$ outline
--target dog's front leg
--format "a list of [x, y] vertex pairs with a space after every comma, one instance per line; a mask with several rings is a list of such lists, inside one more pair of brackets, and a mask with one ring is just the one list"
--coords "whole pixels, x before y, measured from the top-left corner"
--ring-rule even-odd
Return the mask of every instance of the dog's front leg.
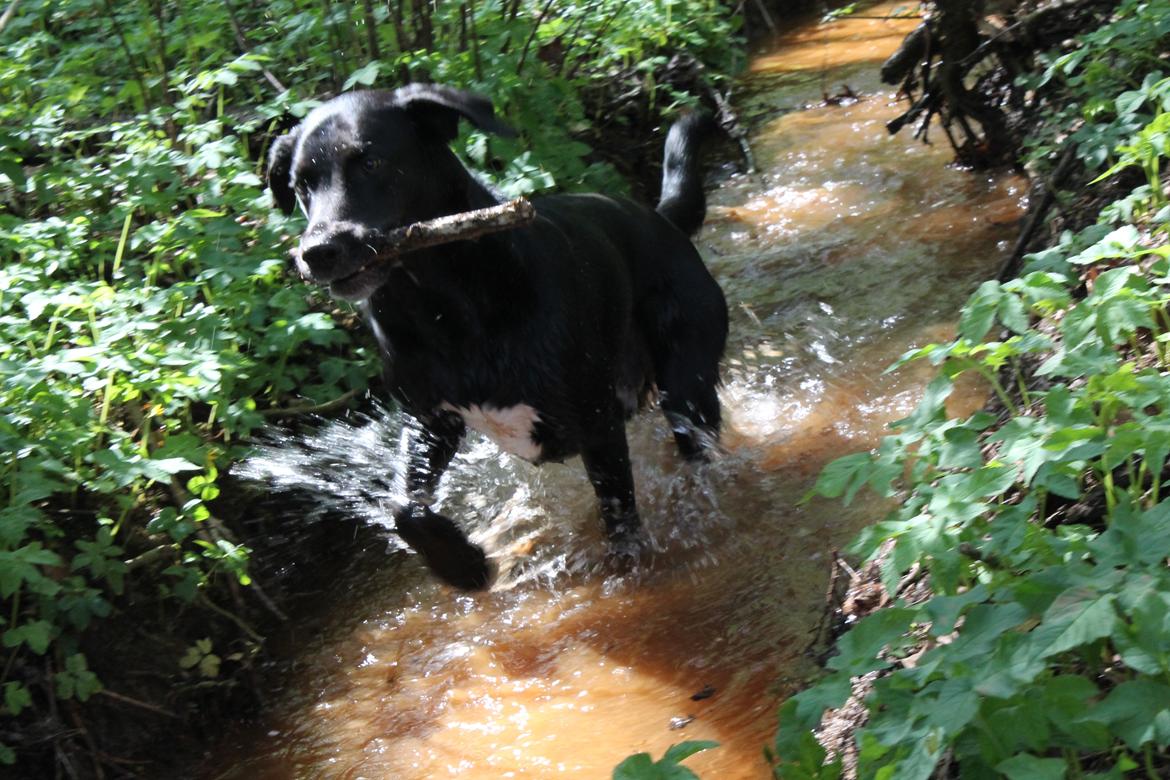
[[636, 545], [640, 522], [636, 506], [633, 480], [623, 420], [618, 416], [601, 426], [600, 435], [592, 438], [582, 446], [582, 458], [589, 478], [597, 496], [608, 536], [619, 552], [631, 552]]
[[442, 411], [411, 421], [404, 429], [402, 446], [406, 459], [406, 489], [408, 497], [413, 501], [428, 503], [433, 499], [440, 479], [456, 453], [466, 430], [461, 415], [451, 411]]
[[483, 550], [470, 542], [454, 521], [431, 510], [428, 505], [442, 475], [457, 450], [464, 432], [463, 420], [456, 413], [442, 412], [421, 420], [404, 430], [403, 447], [407, 465], [406, 484], [408, 500], [395, 514], [396, 529], [401, 538], [420, 555], [434, 574], [452, 586], [467, 590], [482, 589], [490, 583], [491, 575]]

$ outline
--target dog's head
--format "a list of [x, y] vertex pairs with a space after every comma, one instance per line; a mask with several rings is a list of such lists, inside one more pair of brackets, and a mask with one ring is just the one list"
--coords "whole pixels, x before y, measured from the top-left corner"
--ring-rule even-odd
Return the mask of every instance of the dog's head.
[[268, 183], [277, 205], [288, 215], [299, 205], [309, 221], [296, 254], [297, 270], [310, 281], [329, 285], [332, 295], [349, 300], [363, 300], [387, 280], [389, 266], [372, 262], [378, 237], [398, 226], [466, 210], [469, 176], [447, 145], [456, 136], [460, 117], [484, 130], [508, 136], [514, 132], [495, 118], [491, 101], [479, 95], [440, 85], [414, 84], [391, 91], [363, 91], [344, 94], [316, 108], [297, 127], [274, 142], [269, 156]]

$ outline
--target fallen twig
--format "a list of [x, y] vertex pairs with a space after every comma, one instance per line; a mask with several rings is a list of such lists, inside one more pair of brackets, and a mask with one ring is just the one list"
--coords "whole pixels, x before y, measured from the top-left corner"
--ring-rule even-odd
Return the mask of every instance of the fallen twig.
[[707, 83], [704, 78], [703, 83], [718, 110], [718, 116], [717, 120], [721, 126], [739, 147], [745, 163], [747, 173], [752, 174], [757, 170], [753, 154], [747, 139], [747, 133], [731, 105], [730, 100]]
[[[196, 532], [208, 543], [215, 547], [222, 540], [234, 545], [238, 543], [232, 533], [217, 516], [209, 512]], [[265, 607], [282, 622], [288, 620], [287, 616], [264, 591], [257, 580], [252, 579], [248, 587]], [[177, 479], [172, 479], [168, 486], [177, 509], [186, 506], [193, 498], [180, 483]], [[238, 580], [229, 577], [228, 585], [238, 608], [244, 612], [243, 600], [238, 587]]]
[[102, 689], [96, 693], [122, 703], [144, 709], [174, 719], [179, 719], [180, 716], [169, 710], [157, 705], [111, 691], [107, 689]]
[[526, 198], [518, 198], [499, 205], [418, 222], [393, 230], [384, 237], [376, 257], [377, 261], [393, 261], [403, 254], [456, 241], [471, 240], [486, 235], [530, 224], [536, 217], [536, 210]]
[[147, 550], [131, 559], [123, 561], [128, 570], [132, 571], [161, 559], [166, 555], [175, 551], [175, 545], [168, 543]]
[[0, 32], [1, 34], [14, 15], [20, 0], [12, 0], [2, 16], [0, 16]]
[[1047, 213], [1056, 200], [1056, 192], [1072, 168], [1075, 161], [1078, 144], [1069, 139], [1051, 176], [1047, 181], [1041, 180], [1039, 186], [1042, 191], [1040, 198], [1034, 200], [1025, 224], [1018, 237], [1012, 252], [1005, 261], [996, 277], [1001, 282], [1008, 281], [1016, 276], [1022, 266], [1024, 256], [1037, 231], [1044, 222]]
[[498, 205], [417, 222], [395, 229], [375, 241], [376, 254], [367, 264], [399, 261], [404, 254], [456, 241], [472, 240], [482, 236], [524, 226], [534, 221], [536, 217], [536, 210], [526, 198], [519, 198]]
[[352, 389], [329, 401], [317, 404], [301, 404], [284, 407], [275, 407], [258, 410], [261, 415], [268, 418], [280, 418], [310, 414], [326, 414], [344, 407], [358, 394], [358, 389]]
[[264, 640], [263, 636], [241, 617], [222, 607], [212, 601], [204, 594], [200, 593], [197, 598], [201, 604], [212, 611], [222, 616], [234, 624], [254, 641], [258, 644], [263, 644]]

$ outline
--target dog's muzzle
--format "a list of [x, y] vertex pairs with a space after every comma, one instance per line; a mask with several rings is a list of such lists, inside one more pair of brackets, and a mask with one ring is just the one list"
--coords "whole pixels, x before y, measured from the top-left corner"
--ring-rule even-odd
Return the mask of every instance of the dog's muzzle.
[[299, 249], [293, 253], [293, 262], [301, 277], [317, 285], [328, 286], [332, 297], [350, 301], [359, 301], [368, 297], [387, 279], [391, 269], [390, 265], [378, 261], [377, 256], [382, 234], [351, 223], [334, 223], [308, 229], [302, 238]]
[[352, 223], [332, 223], [310, 227], [302, 237], [298, 251], [293, 255], [298, 272], [306, 279], [315, 283], [325, 285], [352, 275], [360, 271], [373, 260], [377, 252], [377, 237], [374, 232]]

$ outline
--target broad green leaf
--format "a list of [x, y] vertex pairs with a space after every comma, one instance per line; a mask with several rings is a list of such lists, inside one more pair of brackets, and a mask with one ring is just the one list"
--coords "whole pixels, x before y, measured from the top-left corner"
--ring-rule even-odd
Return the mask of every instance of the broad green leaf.
[[372, 85], [377, 79], [383, 64], [375, 59], [355, 71], [346, 80], [342, 86], [342, 91], [347, 91], [357, 85], [368, 86]]
[[940, 729], [944, 735], [953, 735], [957, 733], [973, 719], [979, 710], [980, 698], [973, 688], [974, 679], [967, 677], [958, 677], [933, 684], [925, 690], [936, 695], [927, 701], [920, 699], [915, 708], [915, 712], [924, 716], [928, 725]]
[[999, 282], [992, 280], [982, 283], [963, 308], [958, 327], [959, 335], [973, 343], [981, 341], [991, 329], [1004, 295]]
[[1117, 624], [1116, 595], [1112, 593], [1101, 593], [1084, 585], [1068, 589], [1058, 597], [1044, 615], [1041, 623], [1030, 635], [1033, 651], [1045, 657], [1069, 650], [1110, 635]]
[[1105, 724], [1121, 737], [1131, 749], [1138, 750], [1146, 743], [1152, 742], [1159, 746], [1170, 745], [1170, 686], [1147, 679], [1125, 681], [1114, 688], [1104, 700], [1085, 715], [1085, 719]]
[[663, 761], [678, 763], [697, 753], [719, 747], [719, 742], [711, 740], [693, 740], [671, 745], [664, 754]]
[[31, 694], [23, 683], [14, 681], [4, 683], [4, 704], [10, 716], [18, 716], [24, 709], [32, 704], [32, 699]]
[[3, 636], [3, 646], [13, 648], [25, 643], [32, 652], [42, 656], [46, 651], [52, 638], [56, 632], [52, 624], [44, 620], [35, 620], [4, 631]]
[[891, 607], [876, 612], [864, 618], [838, 640], [837, 645], [838, 654], [829, 660], [828, 665], [830, 669], [845, 671], [854, 676], [888, 666], [889, 662], [877, 657], [885, 647], [901, 645], [901, 640], [918, 614], [916, 609]]
[[652, 758], [648, 753], [639, 753], [630, 756], [621, 762], [614, 770], [612, 776], [613, 780], [655, 780], [661, 776], [658, 771]]
[[857, 492], [867, 482], [874, 471], [875, 465], [871, 456], [867, 453], [857, 453], [834, 459], [819, 474], [814, 490], [817, 494], [830, 498], [844, 497], [844, 503], [849, 504]]
[[1067, 771], [1067, 764], [1063, 759], [1047, 758], [1041, 758], [1028, 754], [1020, 754], [997, 765], [995, 769], [1005, 775], [1008, 780], [1065, 780]]
[[897, 428], [916, 433], [921, 431], [928, 427], [945, 419], [946, 413], [945, 401], [952, 394], [954, 387], [953, 380], [944, 375], [938, 375], [928, 385], [921, 400], [913, 413], [907, 417], [892, 423], [891, 427]]

